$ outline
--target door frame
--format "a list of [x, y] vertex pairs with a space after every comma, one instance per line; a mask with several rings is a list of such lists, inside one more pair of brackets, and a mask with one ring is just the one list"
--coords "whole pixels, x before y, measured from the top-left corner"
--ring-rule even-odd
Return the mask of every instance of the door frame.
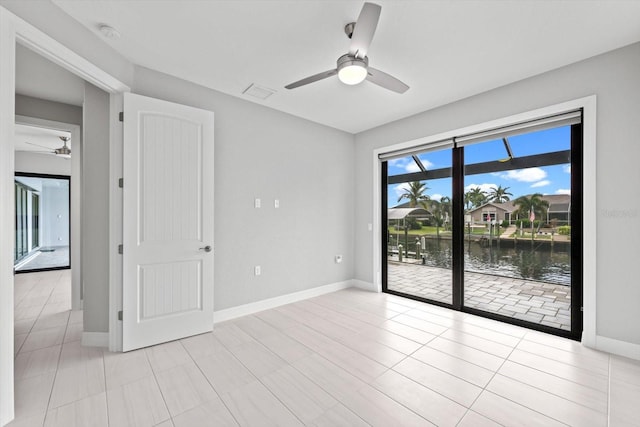
[[[14, 132], [15, 116], [15, 88], [16, 42], [29, 48], [45, 58], [109, 93], [113, 105], [122, 92], [131, 91], [127, 85], [27, 22], [0, 6], [0, 198], [10, 203], [3, 203], [0, 207], [0, 235], [9, 236], [14, 233], [13, 220], [13, 177], [15, 170], [12, 141]], [[13, 239], [3, 237], [0, 241], [0, 259], [5, 261], [0, 265], [0, 425], [4, 425], [14, 418], [14, 354], [13, 268], [12, 263]], [[112, 160], [111, 173], [118, 168], [112, 164], [117, 157], [117, 146], [122, 144], [122, 135], [111, 131], [110, 140], [110, 160]], [[110, 290], [119, 283], [117, 265], [110, 255]], [[112, 108], [110, 114], [110, 123], [117, 122], [117, 115]], [[110, 216], [110, 222], [118, 223], [123, 219]], [[110, 210], [116, 208], [117, 203], [110, 203]], [[110, 184], [115, 180], [117, 189], [117, 179], [113, 174]], [[110, 254], [118, 253], [110, 246]], [[111, 231], [112, 237], [116, 230], [112, 226]]]
[[[584, 174], [582, 186], [583, 200], [583, 230], [596, 230], [597, 221], [596, 192], [596, 94], [585, 97], [478, 124], [379, 148], [373, 150], [372, 163], [373, 177], [372, 181], [373, 209], [372, 215], [373, 219], [373, 271], [374, 285], [377, 292], [382, 292], [382, 226], [381, 222], [382, 196], [380, 189], [382, 177], [382, 170], [379, 155], [394, 151], [412, 148], [451, 139], [458, 135], [473, 134], [522, 122], [530, 121], [579, 109], [583, 109], [583, 169], [591, 172]], [[583, 324], [582, 343], [587, 347], [598, 348], [596, 336], [596, 232], [583, 234]]]

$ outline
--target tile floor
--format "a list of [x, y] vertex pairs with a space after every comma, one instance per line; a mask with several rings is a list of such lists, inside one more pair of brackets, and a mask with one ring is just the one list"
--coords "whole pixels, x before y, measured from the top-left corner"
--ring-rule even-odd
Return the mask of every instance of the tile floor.
[[16, 419], [10, 426], [264, 426], [310, 425], [315, 426], [563, 426], [640, 426], [640, 362], [583, 348], [579, 343], [389, 295], [348, 289], [215, 325], [214, 332], [127, 353], [111, 353], [103, 349], [80, 347], [82, 312], [69, 311], [69, 271], [16, 275]]
[[[570, 306], [570, 287], [566, 286], [536, 281], [465, 271], [465, 305], [482, 310], [502, 315], [569, 331], [571, 330]], [[418, 259], [400, 263], [389, 259], [388, 266], [388, 289], [450, 304], [452, 303], [452, 270], [422, 265]]]

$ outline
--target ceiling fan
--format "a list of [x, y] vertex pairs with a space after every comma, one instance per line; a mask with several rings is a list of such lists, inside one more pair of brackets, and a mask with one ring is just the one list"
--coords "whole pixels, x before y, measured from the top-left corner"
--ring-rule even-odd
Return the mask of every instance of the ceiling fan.
[[59, 136], [60, 140], [64, 141], [63, 142], [63, 146], [52, 150], [48, 147], [26, 141], [24, 142], [27, 144], [47, 149], [45, 151], [36, 151], [37, 153], [52, 154], [65, 158], [69, 159], [71, 155], [71, 150], [67, 144], [70, 140], [70, 137], [64, 136]]
[[405, 93], [410, 87], [393, 76], [369, 66], [369, 60], [366, 55], [370, 44], [373, 38], [380, 17], [381, 5], [365, 2], [357, 20], [346, 25], [344, 31], [351, 40], [348, 53], [338, 58], [336, 68], [313, 75], [285, 86], [286, 89], [292, 89], [302, 86], [333, 76], [337, 74], [340, 81], [348, 85], [355, 85], [360, 83], [365, 79], [386, 89], [399, 93]]

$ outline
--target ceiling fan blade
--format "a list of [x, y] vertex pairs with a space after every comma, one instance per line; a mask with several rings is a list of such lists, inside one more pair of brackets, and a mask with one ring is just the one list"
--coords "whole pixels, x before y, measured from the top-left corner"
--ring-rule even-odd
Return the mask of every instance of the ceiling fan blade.
[[410, 87], [396, 78], [388, 74], [374, 68], [368, 66], [368, 73], [367, 80], [382, 87], [387, 89], [401, 94], [406, 92]]
[[42, 148], [49, 150], [51, 151], [49, 152], [53, 152], [54, 151], [50, 148], [49, 147], [38, 144], [33, 143], [26, 141], [25, 140], [25, 144], [27, 144]]
[[310, 76], [285, 86], [286, 89], [292, 89], [312, 83], [332, 76], [337, 74], [337, 69], [332, 69], [334, 70], [330, 70]]
[[381, 6], [368, 2], [364, 4], [357, 21], [351, 38], [351, 42], [349, 50], [349, 54], [361, 58], [365, 57], [377, 27], [381, 11]]
[[53, 151], [49, 151], [37, 150], [39, 151], [31, 150], [15, 150], [16, 152], [20, 152], [38, 154], [55, 154], [55, 152]]

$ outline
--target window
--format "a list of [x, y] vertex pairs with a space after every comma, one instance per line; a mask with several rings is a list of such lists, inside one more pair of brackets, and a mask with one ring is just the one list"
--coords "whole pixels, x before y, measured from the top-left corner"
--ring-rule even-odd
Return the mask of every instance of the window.
[[[582, 186], [582, 136], [581, 111], [567, 113], [474, 135], [465, 135], [437, 144], [436, 148], [423, 152], [406, 150], [381, 156], [383, 175], [382, 192], [387, 204], [382, 210], [383, 226], [387, 228], [386, 245], [391, 248], [383, 258], [383, 290], [389, 292], [577, 339], [582, 331], [581, 297], [582, 287], [582, 241], [581, 194], [572, 190]], [[422, 211], [399, 212], [408, 208], [423, 208], [429, 212], [429, 217], [420, 221], [415, 216]], [[417, 150], [427, 150], [430, 146], [422, 146]], [[399, 213], [405, 214], [399, 222]]]

